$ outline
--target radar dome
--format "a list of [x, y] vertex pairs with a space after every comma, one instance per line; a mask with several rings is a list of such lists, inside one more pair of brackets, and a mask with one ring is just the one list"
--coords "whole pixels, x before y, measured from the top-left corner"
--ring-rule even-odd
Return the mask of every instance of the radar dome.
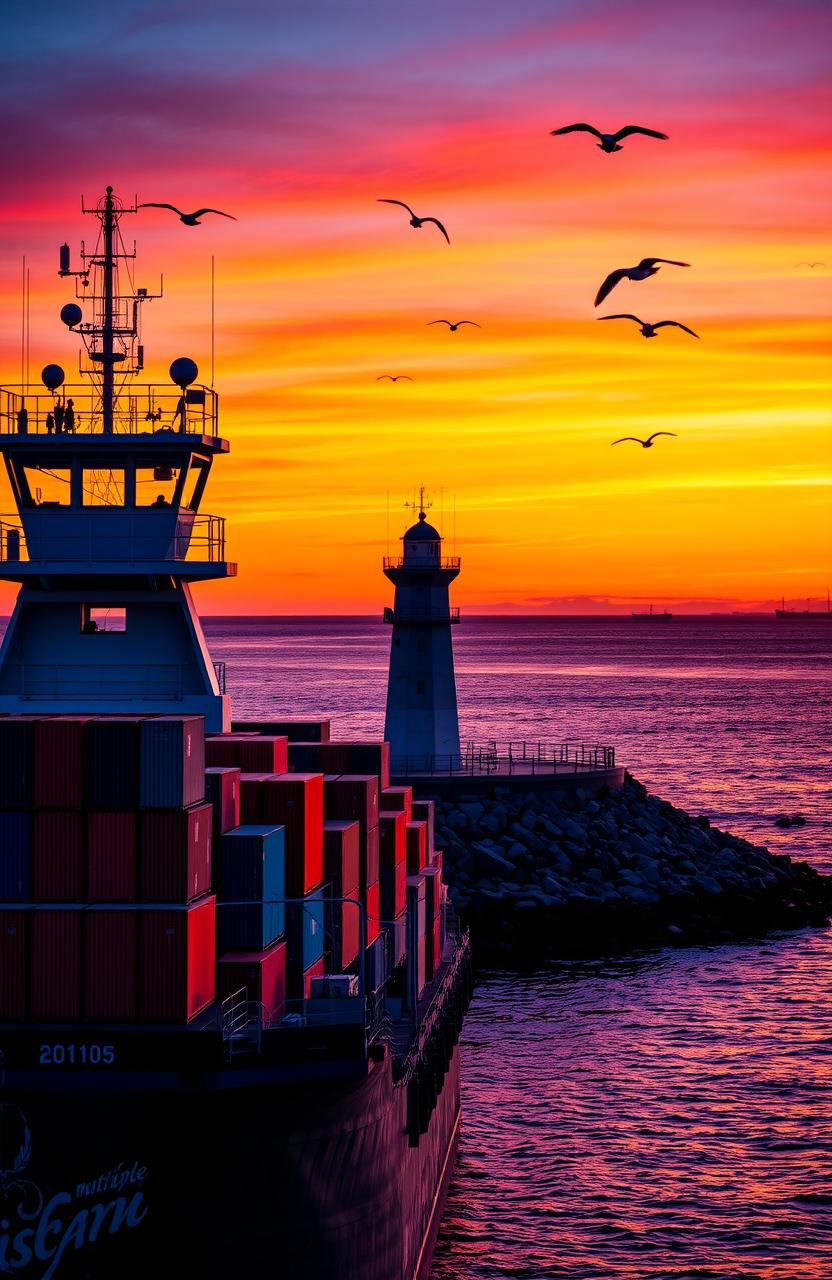
[[63, 384], [65, 377], [64, 371], [58, 364], [49, 364], [43, 368], [41, 375], [42, 381], [49, 391], [54, 391]]
[[76, 303], [68, 303], [61, 309], [60, 318], [67, 327], [71, 328], [81, 322], [83, 314], [81, 309]]
[[195, 362], [187, 357], [180, 357], [173, 361], [169, 369], [169, 373], [172, 380], [176, 385], [183, 388], [194, 382], [198, 376], [198, 368]]

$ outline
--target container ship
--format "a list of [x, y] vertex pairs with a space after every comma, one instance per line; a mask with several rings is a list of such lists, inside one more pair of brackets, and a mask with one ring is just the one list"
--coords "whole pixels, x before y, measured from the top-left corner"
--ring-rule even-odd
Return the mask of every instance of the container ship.
[[811, 601], [807, 600], [806, 609], [786, 608], [784, 597], [781, 601], [781, 607], [775, 610], [775, 617], [779, 620], [790, 620], [797, 619], [804, 620], [832, 622], [832, 601], [828, 590], [825, 610], [812, 610]]
[[634, 620], [654, 622], [668, 622], [673, 619], [673, 614], [665, 609], [660, 612], [654, 612], [652, 604], [647, 612], [633, 612], [630, 617]]
[[0, 653], [0, 1273], [25, 1280], [220, 1277], [242, 1280], [425, 1280], [459, 1140], [460, 1108], [458, 1037], [471, 993], [470, 940], [454, 918], [433, 836], [433, 804], [390, 782], [387, 743], [332, 740], [328, 721], [233, 722], [223, 666], [211, 661], [189, 584], [233, 575], [222, 518], [201, 511], [212, 461], [230, 448], [218, 431], [217, 398], [187, 357], [172, 361], [170, 385], [141, 385], [140, 311], [154, 294], [133, 286], [135, 254], [122, 239], [123, 222], [141, 209], [107, 191], [85, 211], [97, 222], [95, 243], [73, 268], [68, 245], [60, 249], [60, 276], [74, 281], [77, 301], [65, 304], [60, 319], [82, 340], [82, 386], [68, 387], [58, 364], [43, 369], [43, 387], [0, 388], [0, 444], [17, 512], [0, 521], [0, 577], [20, 587]]

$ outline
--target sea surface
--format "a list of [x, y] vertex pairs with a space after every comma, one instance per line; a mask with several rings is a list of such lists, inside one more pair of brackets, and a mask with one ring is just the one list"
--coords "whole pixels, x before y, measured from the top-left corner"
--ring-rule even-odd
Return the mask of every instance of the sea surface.
[[[832, 934], [808, 931], [747, 944], [643, 952], [612, 960], [558, 964], [530, 976], [494, 972], [482, 977], [463, 1032], [464, 1118], [461, 1152], [431, 1280], [828, 1280], [832, 1275]], [[615, 745], [617, 758], [656, 793], [743, 836], [832, 872], [832, 741], [830, 737], [832, 624], [740, 619], [674, 619], [669, 625], [613, 619], [468, 619], [455, 632], [460, 724], [465, 740], [585, 741]], [[226, 661], [236, 716], [330, 716], [336, 734], [382, 732], [389, 630], [368, 619], [216, 619], [205, 624], [212, 655]], [[772, 825], [778, 813], [803, 813], [807, 825], [783, 830]]]

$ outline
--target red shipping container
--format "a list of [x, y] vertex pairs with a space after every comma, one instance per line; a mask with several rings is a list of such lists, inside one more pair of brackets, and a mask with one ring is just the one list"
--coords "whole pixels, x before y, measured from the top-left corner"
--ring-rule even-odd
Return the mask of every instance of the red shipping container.
[[444, 855], [442, 850], [437, 850], [435, 849], [429, 865], [437, 867], [442, 873], [444, 865]]
[[17, 910], [0, 910], [0, 1020], [24, 1020], [28, 1010], [28, 999], [27, 980], [28, 932], [31, 913]]
[[82, 813], [55, 809], [34, 814], [32, 853], [32, 883], [34, 900], [48, 902], [81, 902], [84, 895], [84, 838]]
[[206, 769], [220, 767], [239, 767], [240, 762], [239, 758], [240, 742], [246, 735], [240, 734], [225, 734], [221, 735], [206, 735], [205, 742], [205, 759]]
[[272, 1021], [279, 1019], [285, 1011], [286, 1001], [286, 941], [280, 940], [263, 952], [234, 952], [223, 955], [218, 963], [218, 982], [217, 997], [220, 1001], [244, 987], [247, 991], [247, 998], [263, 1005]]
[[239, 763], [242, 771], [247, 773], [266, 772], [272, 774], [282, 774], [288, 771], [288, 739], [284, 736], [262, 736], [243, 739], [240, 743], [239, 754]]
[[259, 773], [247, 774], [242, 772], [240, 780], [240, 825], [262, 824], [262, 784], [270, 778], [272, 774]]
[[208, 892], [211, 887], [212, 865], [212, 808], [210, 804], [200, 804], [185, 810], [150, 810], [140, 814], [139, 895], [144, 902], [186, 903]]
[[426, 942], [426, 975], [429, 980], [435, 977], [441, 965], [441, 936], [440, 919], [438, 915], [429, 931]]
[[375, 883], [368, 885], [366, 896], [366, 942], [369, 946], [380, 934], [380, 886], [377, 880]]
[[218, 836], [240, 825], [240, 769], [236, 767], [214, 766], [205, 769], [206, 789], [206, 800], [213, 805], [213, 832]]
[[214, 1000], [216, 968], [215, 896], [210, 896], [186, 906], [165, 908], [140, 913], [139, 934], [139, 1019], [144, 1022], [188, 1022]]
[[34, 807], [81, 810], [84, 803], [84, 748], [85, 730], [90, 718], [78, 716], [47, 717], [36, 722], [34, 729]]
[[358, 820], [361, 825], [362, 840], [367, 830], [378, 827], [379, 815], [379, 795], [378, 778], [372, 774], [358, 775], [344, 774], [327, 783], [326, 789], [330, 803], [328, 816], [345, 820]]
[[406, 827], [408, 819], [404, 810], [393, 812], [381, 812], [379, 817], [380, 869], [392, 869], [406, 859]]
[[355, 900], [331, 904], [331, 921], [330, 932], [332, 943], [332, 971], [340, 973], [345, 972], [359, 954], [360, 946], [360, 914], [358, 904]]
[[271, 777], [262, 784], [262, 822], [283, 825], [286, 829], [286, 897], [299, 898], [322, 883], [323, 875], [323, 774], [287, 773]]
[[349, 748], [349, 762], [347, 772], [354, 774], [362, 774], [373, 773], [379, 778], [380, 789], [390, 787], [390, 748], [388, 742], [352, 741], [347, 744]]
[[427, 829], [426, 822], [408, 822], [406, 830], [407, 864], [408, 876], [416, 876], [426, 865]]
[[338, 775], [349, 771], [349, 749], [344, 744], [336, 742], [290, 742], [288, 748], [289, 768], [293, 771], [303, 772], [318, 771], [328, 774]]
[[407, 822], [412, 821], [412, 788], [408, 786], [401, 786], [391, 787], [387, 786], [381, 791], [380, 808], [386, 812], [401, 811], [405, 812]]
[[400, 915], [406, 906], [407, 865], [404, 859], [391, 868], [382, 867], [380, 875], [381, 897], [381, 917], [384, 922], [388, 922]]
[[331, 885], [332, 897], [337, 898], [353, 896], [357, 894], [359, 886], [360, 830], [358, 821], [333, 820], [325, 822], [323, 831], [324, 845], [324, 879]]
[[48, 911], [37, 910], [32, 913], [31, 928], [31, 991], [30, 1010], [33, 1021], [55, 1020], [69, 1022], [79, 1021], [81, 1016], [81, 910]]
[[137, 913], [128, 910], [114, 911], [98, 908], [84, 912], [84, 1018], [90, 1021], [131, 1021], [136, 1018], [136, 1007]]
[[414, 799], [412, 805], [412, 821], [425, 821], [427, 825], [427, 843], [426, 848], [428, 863], [432, 856], [434, 848], [435, 818], [435, 802], [431, 800], [418, 800]]
[[87, 823], [87, 902], [132, 902], [136, 900], [137, 878], [136, 874], [137, 816], [134, 812], [108, 812], [89, 813]]
[[439, 913], [442, 877], [438, 867], [427, 867], [420, 873], [425, 882], [426, 890], [425, 896], [426, 902], [426, 911], [427, 931], [429, 932]]

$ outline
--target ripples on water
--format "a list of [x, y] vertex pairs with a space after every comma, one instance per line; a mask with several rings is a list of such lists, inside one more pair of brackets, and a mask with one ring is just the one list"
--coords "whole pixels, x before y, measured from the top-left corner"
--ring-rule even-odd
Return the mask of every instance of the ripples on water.
[[[825, 1280], [832, 1278], [832, 954], [829, 933], [813, 931], [756, 944], [656, 953], [595, 964], [572, 963], [533, 976], [494, 974], [481, 980], [463, 1035], [464, 1119], [461, 1155], [433, 1271], [433, 1280]], [[596, 739], [616, 746], [619, 758], [660, 795], [752, 839], [832, 870], [828, 667], [832, 625], [732, 620], [680, 620], [651, 626], [623, 620], [480, 619], [467, 621], [455, 634], [461, 724], [466, 738]], [[365, 620], [212, 623], [206, 628], [214, 657], [226, 659], [237, 714], [331, 715], [339, 732], [379, 733], [382, 729], [389, 630]], [[781, 811], [805, 813], [808, 826], [780, 832], [771, 821]]]

